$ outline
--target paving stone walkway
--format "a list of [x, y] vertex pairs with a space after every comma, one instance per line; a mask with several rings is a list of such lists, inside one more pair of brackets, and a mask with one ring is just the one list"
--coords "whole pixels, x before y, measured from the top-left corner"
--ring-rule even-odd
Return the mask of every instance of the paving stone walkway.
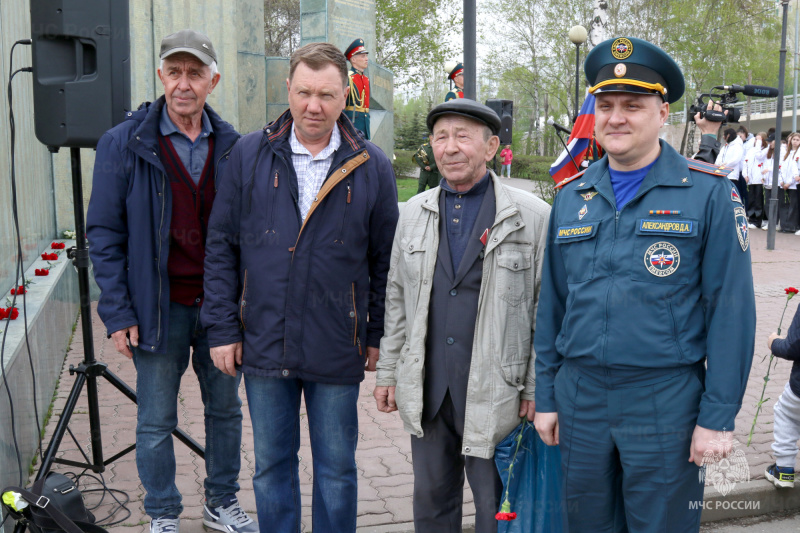
[[[411, 529], [412, 511], [412, 473], [410, 441], [396, 413], [388, 414], [378, 412], [371, 394], [374, 387], [374, 374], [369, 374], [362, 385], [359, 400], [359, 440], [357, 454], [359, 476], [358, 531], [407, 531]], [[736, 420], [735, 436], [744, 448], [760, 394], [768, 359], [762, 362], [762, 356], [767, 353], [765, 341], [770, 332], [775, 331], [783, 308], [785, 286], [800, 286], [800, 236], [777, 234], [775, 251], [766, 251], [766, 231], [751, 230], [751, 242], [758, 321], [755, 357], [742, 410]], [[98, 380], [104, 456], [110, 457], [135, 442], [136, 407], [105, 380]], [[178, 468], [177, 484], [183, 495], [184, 512], [181, 516], [181, 532], [198, 533], [202, 530], [202, 514], [204, 463], [181, 443], [174, 441]], [[131, 515], [109, 530], [115, 533], [137, 533], [148, 531], [148, 521], [142, 506], [144, 494], [138, 480], [134, 452], [114, 462], [103, 475], [107, 486], [126, 492], [131, 499], [127, 506]], [[771, 399], [765, 403], [755, 429], [752, 446], [745, 449], [753, 479], [763, 477], [764, 468], [771, 463], [772, 408], [789, 376], [791, 364], [781, 360], [773, 372], [765, 395]], [[180, 426], [202, 444], [204, 438], [203, 411], [197, 381], [190, 367], [182, 383], [180, 397]], [[135, 388], [136, 375], [132, 362], [116, 352], [97, 316], [92, 314], [96, 357], [128, 384]], [[245, 509], [255, 515], [255, 500], [251, 481], [254, 473], [253, 433], [243, 388], [244, 413], [240, 501]], [[50, 438], [74, 380], [68, 373], [69, 366], [78, 364], [84, 358], [80, 323], [66, 358], [50, 421], [46, 428], [46, 441]], [[301, 465], [300, 470], [304, 531], [310, 531], [311, 480], [313, 475], [307, 426], [303, 425], [300, 453]], [[83, 393], [70, 426], [88, 455], [88, 407]], [[59, 456], [79, 460], [77, 447], [68, 436], [60, 447]], [[465, 522], [475, 513], [469, 488], [465, 492]], [[784, 320], [784, 328], [788, 328], [800, 298], [791, 301]], [[105, 504], [95, 512], [99, 516], [107, 515], [109, 506]], [[74, 472], [75, 468], [56, 465], [55, 471]]]

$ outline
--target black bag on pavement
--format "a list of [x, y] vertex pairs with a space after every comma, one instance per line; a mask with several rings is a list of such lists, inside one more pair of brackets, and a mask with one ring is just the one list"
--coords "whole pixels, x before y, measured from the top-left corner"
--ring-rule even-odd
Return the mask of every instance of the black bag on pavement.
[[95, 517], [86, 508], [81, 494], [73, 480], [59, 473], [50, 472], [44, 478], [37, 480], [29, 490], [16, 487], [8, 487], [3, 490], [3, 494], [9, 491], [18, 493], [30, 504], [19, 513], [7, 505], [3, 506], [14, 519], [30, 529], [34, 533], [105, 533], [102, 527], [95, 525]]

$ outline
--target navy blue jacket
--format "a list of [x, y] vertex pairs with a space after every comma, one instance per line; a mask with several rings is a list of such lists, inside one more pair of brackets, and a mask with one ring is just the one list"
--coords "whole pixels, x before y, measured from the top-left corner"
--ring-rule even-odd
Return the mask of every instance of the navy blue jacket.
[[[129, 113], [125, 121], [105, 133], [98, 143], [93, 176], [93, 187], [87, 214], [87, 235], [95, 279], [101, 290], [98, 313], [110, 334], [136, 324], [139, 330], [139, 348], [163, 354], [166, 349], [170, 297], [167, 268], [172, 205], [171, 187], [158, 154], [159, 120], [166, 101], [163, 96], [155, 102], [142, 104], [137, 111]], [[214, 156], [216, 182], [228, 154], [239, 137], [234, 128], [221, 119], [207, 103], [204, 108], [211, 122], [215, 137]]]
[[377, 347], [383, 334], [384, 297], [393, 238], [398, 216], [397, 192], [393, 170], [387, 156], [373, 144], [361, 138], [343, 113], [336, 124], [341, 134], [341, 145], [335, 152], [328, 176], [304, 223], [298, 207], [298, 184], [291, 158], [290, 135], [293, 121], [288, 111], [261, 131], [244, 136], [233, 149], [216, 197], [209, 224], [204, 282], [205, 300], [201, 315], [212, 348], [243, 341], [243, 372], [266, 377], [288, 377], [320, 382], [348, 384], [363, 381], [366, 346]]
[[790, 379], [790, 387], [794, 394], [800, 396], [800, 307], [798, 307], [790, 327], [785, 338], [780, 338], [773, 341], [771, 348], [773, 354], [777, 357], [789, 360], [794, 362], [791, 372]]
[[706, 361], [707, 371], [697, 424], [707, 429], [732, 431], [748, 379], [754, 347], [756, 317], [747, 221], [740, 197], [729, 179], [689, 168], [689, 162], [662, 140], [660, 157], [644, 179], [635, 197], [618, 211], [605, 157], [561, 190], [554, 200], [544, 261], [534, 343], [536, 355], [536, 407], [538, 412], [555, 412], [554, 379], [565, 359], [599, 372], [676, 368]]

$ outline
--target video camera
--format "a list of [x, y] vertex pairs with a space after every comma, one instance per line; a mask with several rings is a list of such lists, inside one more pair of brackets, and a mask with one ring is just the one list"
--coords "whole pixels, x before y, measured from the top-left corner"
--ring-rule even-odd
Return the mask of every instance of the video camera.
[[[741, 110], [732, 105], [739, 101], [737, 94], [742, 92], [745, 96], [764, 97], [773, 97], [778, 96], [779, 92], [776, 88], [766, 86], [748, 85], [732, 85], [728, 86], [715, 86], [712, 90], [727, 91], [723, 93], [704, 93], [698, 96], [697, 100], [689, 109], [689, 119], [694, 122], [694, 116], [699, 112], [701, 118], [714, 122], [727, 123], [725, 122], [737, 123], [741, 116]], [[703, 99], [708, 97], [721, 106], [722, 110], [707, 109], [708, 105]]]

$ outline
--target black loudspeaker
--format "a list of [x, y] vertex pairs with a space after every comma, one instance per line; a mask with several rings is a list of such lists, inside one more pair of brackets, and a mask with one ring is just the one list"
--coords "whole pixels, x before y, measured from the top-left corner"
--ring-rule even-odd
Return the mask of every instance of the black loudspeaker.
[[485, 104], [496, 112], [501, 121], [501, 128], [499, 133], [500, 145], [510, 145], [512, 142], [513, 120], [513, 101], [509, 100], [495, 99], [488, 99]]
[[123, 120], [130, 109], [130, 77], [129, 0], [30, 0], [35, 128], [35, 133], [40, 142], [53, 149], [60, 147], [94, 147], [105, 132]]

